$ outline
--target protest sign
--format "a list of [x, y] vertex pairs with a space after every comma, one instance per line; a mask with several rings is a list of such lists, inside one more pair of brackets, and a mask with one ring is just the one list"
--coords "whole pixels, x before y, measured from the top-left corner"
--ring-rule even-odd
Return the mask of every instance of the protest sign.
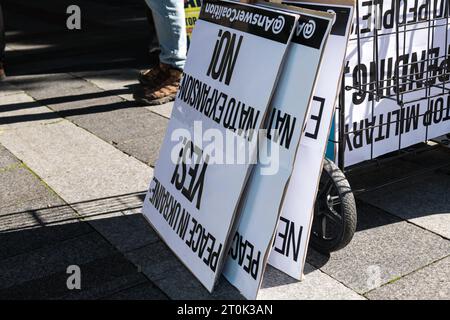
[[[257, 137], [277, 80], [281, 65], [298, 19], [298, 15], [286, 13], [282, 11], [228, 1], [203, 1], [202, 9], [192, 36], [192, 41], [182, 79], [166, 134], [143, 207], [143, 214], [169, 247], [208, 290], [212, 291], [228, 251], [228, 241], [236, 216], [237, 206], [250, 169], [250, 160], [255, 157]], [[246, 160], [237, 159], [244, 154]]]
[[[446, 16], [448, 11], [449, 2], [445, 0], [375, 1], [359, 1], [359, 29], [356, 24], [350, 40], [345, 73], [345, 85], [357, 88], [346, 92], [345, 99], [345, 132], [352, 132], [345, 139], [345, 165], [349, 166], [450, 132], [450, 104], [448, 92], [437, 86], [449, 88], [448, 81], [448, 54], [449, 36]], [[397, 92], [394, 77], [398, 73], [400, 100], [405, 103], [402, 107], [397, 102]], [[375, 92], [377, 83], [380, 96], [385, 97], [377, 101], [375, 95], [364, 91]], [[360, 38], [360, 58], [358, 58], [358, 30]], [[376, 28], [379, 36], [374, 38]], [[362, 88], [362, 92], [358, 92], [358, 88]], [[397, 18], [399, 22], [397, 31]]]
[[332, 12], [336, 14], [334, 23], [323, 54], [322, 64], [319, 73], [315, 90], [313, 94], [312, 103], [306, 118], [306, 126], [300, 141], [290, 182], [287, 189], [279, 223], [269, 260], [271, 265], [293, 277], [300, 280], [302, 276], [313, 217], [314, 207], [324, 156], [334, 112], [336, 99], [340, 88], [344, 59], [353, 16], [353, 1], [345, 0], [310, 0], [308, 1], [283, 1], [283, 3], [304, 7], [316, 10]]
[[241, 213], [238, 227], [233, 239], [224, 271], [224, 275], [231, 284], [239, 289], [244, 296], [249, 299], [255, 299], [259, 289], [279, 219], [279, 215], [284, 193], [291, 174], [299, 140], [303, 129], [305, 116], [309, 106], [324, 47], [331, 28], [333, 15], [305, 9], [291, 8], [277, 5], [277, 7], [293, 12], [300, 13], [300, 18], [285, 60], [278, 84], [270, 105], [269, 115], [264, 127], [267, 131], [263, 138], [258, 163], [254, 169], [246, 187], [246, 192], [242, 199]]
[[193, 29], [198, 18], [200, 13], [201, 7], [201, 0], [185, 0], [185, 11], [186, 31], [189, 41], [189, 43], [191, 38]]

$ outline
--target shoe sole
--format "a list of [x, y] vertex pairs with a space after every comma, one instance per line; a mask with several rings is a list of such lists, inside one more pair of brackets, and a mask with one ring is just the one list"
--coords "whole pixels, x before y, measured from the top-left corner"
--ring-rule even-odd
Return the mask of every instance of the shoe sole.
[[172, 94], [174, 95], [169, 95], [169, 96], [158, 99], [151, 100], [146, 98], [147, 97], [136, 95], [134, 95], [134, 99], [137, 101], [142, 103], [148, 106], [162, 105], [163, 104], [174, 101], [176, 96], [176, 94]]

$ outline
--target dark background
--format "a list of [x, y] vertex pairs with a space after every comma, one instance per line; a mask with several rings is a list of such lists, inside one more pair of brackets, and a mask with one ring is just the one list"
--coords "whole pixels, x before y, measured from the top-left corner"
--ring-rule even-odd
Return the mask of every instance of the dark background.
[[[143, 68], [155, 62], [157, 57], [148, 54], [148, 45], [154, 32], [147, 19], [147, 8], [143, 0], [2, 0], [6, 30], [6, 43], [13, 49], [6, 53], [6, 69], [9, 76], [44, 73], [70, 72], [90, 70], [99, 70], [124, 67]], [[67, 30], [66, 22], [69, 15], [65, 12], [70, 5], [78, 5], [81, 10], [81, 30]]]

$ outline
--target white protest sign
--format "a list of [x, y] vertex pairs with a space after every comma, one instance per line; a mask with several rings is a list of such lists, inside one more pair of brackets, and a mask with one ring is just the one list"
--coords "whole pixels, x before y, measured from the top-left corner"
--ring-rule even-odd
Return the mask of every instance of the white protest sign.
[[[437, 86], [449, 88], [449, 69], [448, 56], [449, 37], [446, 14], [449, 4], [447, 0], [406, 0], [398, 2], [392, 0], [376, 1], [359, 1], [359, 29], [361, 49], [360, 61], [358, 61], [358, 45], [356, 24], [349, 43], [345, 80], [346, 85], [374, 92], [378, 81], [380, 96], [387, 97], [377, 101], [371, 93], [358, 93], [357, 88], [346, 92], [345, 99], [345, 132], [352, 132], [346, 137], [345, 152], [345, 165], [349, 166], [438, 136], [450, 131], [450, 100], [447, 91]], [[394, 77], [399, 69], [400, 99], [406, 104], [402, 107], [397, 104]], [[397, 13], [400, 20], [397, 46], [396, 17]], [[378, 64], [374, 58], [374, 50], [378, 44]], [[375, 26], [379, 34], [377, 43], [374, 38]], [[427, 93], [424, 82], [431, 86]], [[397, 47], [399, 55], [397, 60]], [[360, 83], [358, 73], [361, 77]]]
[[[160, 154], [143, 208], [144, 215], [168, 246], [208, 290], [212, 291], [226, 256], [229, 236], [235, 219], [237, 205], [248, 176], [251, 159], [255, 157], [257, 135], [256, 131], [260, 128], [289, 42], [298, 19], [297, 15], [229, 1], [210, 1], [203, 1], [202, 11], [193, 33], [184, 73]], [[246, 155], [245, 161], [239, 161], [229, 154]], [[227, 159], [222, 158], [226, 146]]]
[[299, 280], [302, 278], [313, 215], [315, 201], [320, 177], [322, 170], [322, 165], [333, 115], [336, 100], [340, 87], [340, 83], [348, 38], [350, 32], [353, 13], [353, 7], [352, 2], [347, 0], [333, 1], [333, 4], [327, 4], [327, 0], [308, 1], [285, 1], [285, 3], [322, 11], [333, 12], [337, 15], [323, 54], [322, 65], [317, 80], [317, 84], [313, 95], [312, 102], [306, 121], [306, 128], [301, 137], [290, 182], [287, 189], [279, 223], [272, 251], [269, 258], [269, 263], [278, 269]]
[[247, 299], [255, 299], [260, 286], [278, 222], [285, 189], [291, 175], [299, 140], [303, 129], [305, 117], [309, 106], [325, 43], [330, 32], [333, 15], [304, 9], [289, 9], [284, 6], [276, 6], [300, 13], [300, 18], [285, 60], [278, 84], [271, 102], [269, 116], [264, 127], [267, 131], [263, 138], [259, 154], [260, 158], [250, 177], [246, 187], [246, 192], [243, 197], [239, 224], [233, 240], [224, 270], [224, 275], [231, 284], [237, 288]]

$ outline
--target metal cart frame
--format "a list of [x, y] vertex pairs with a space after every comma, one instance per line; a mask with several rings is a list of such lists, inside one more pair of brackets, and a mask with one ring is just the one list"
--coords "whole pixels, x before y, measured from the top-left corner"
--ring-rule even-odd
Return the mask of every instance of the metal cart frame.
[[[345, 153], [347, 136], [357, 133], [362, 130], [375, 129], [387, 123], [383, 123], [359, 130], [346, 130], [346, 110], [345, 91], [353, 91], [360, 95], [364, 94], [370, 96], [373, 102], [371, 114], [374, 114], [374, 103], [384, 99], [389, 99], [395, 101], [401, 113], [407, 104], [442, 96], [450, 93], [450, 66], [449, 45], [448, 41], [450, 4], [443, 0], [443, 15], [436, 19], [432, 9], [432, 0], [428, 1], [427, 18], [416, 22], [400, 21], [400, 0], [394, 0], [395, 12], [395, 23], [394, 30], [390, 33], [380, 33], [382, 14], [380, 7], [384, 0], [373, 0], [373, 29], [369, 36], [363, 37], [360, 32], [360, 1], [356, 0], [356, 15], [354, 25], [356, 32], [356, 38], [348, 40], [356, 42], [358, 64], [361, 65], [362, 49], [362, 39], [372, 37], [373, 45], [372, 57], [375, 67], [370, 69], [370, 78], [376, 80], [363, 83], [360, 68], [357, 73], [357, 85], [346, 85], [345, 80], [345, 71], [342, 80], [336, 115], [337, 119], [338, 133], [336, 139], [330, 139], [329, 143], [334, 144], [337, 150], [337, 159], [335, 163], [343, 175], [336, 175], [337, 168], [331, 168], [326, 160], [321, 180], [336, 180], [334, 184], [334, 194], [330, 193], [327, 197], [320, 197], [324, 183], [321, 181], [316, 206], [311, 243], [314, 248], [325, 253], [341, 249], [350, 242], [356, 227], [356, 204], [344, 206], [343, 201], [350, 201], [341, 197], [349, 192], [356, 194], [371, 191], [445, 167], [449, 166], [450, 162], [433, 166], [375, 186], [362, 190], [344, 191], [349, 185], [337, 185], [337, 180], [333, 176], [342, 178], [346, 174], [355, 171], [365, 170], [372, 166], [379, 166], [383, 164], [409, 155], [421, 153], [435, 149], [440, 144], [401, 148], [402, 131], [400, 133], [398, 150], [378, 157], [373, 156], [373, 142], [371, 146], [371, 160], [345, 167]], [[425, 76], [423, 80], [418, 80], [415, 73], [402, 74], [401, 69], [413, 63], [399, 65], [400, 56], [406, 54], [405, 43], [408, 33], [418, 29], [427, 31], [427, 53], [424, 61], [426, 68], [423, 72]], [[379, 49], [380, 37], [395, 34], [395, 61], [394, 72], [390, 78], [386, 77], [380, 81], [380, 66]], [[327, 244], [325, 237], [321, 238], [319, 234], [314, 235], [314, 225], [322, 224], [323, 220], [317, 221], [319, 217], [325, 217], [319, 212], [324, 208], [341, 216], [342, 224], [337, 226], [337, 238]], [[437, 27], [445, 29], [445, 54], [430, 58], [430, 50], [433, 46], [434, 32]], [[423, 96], [407, 101], [407, 94], [412, 92], [420, 92]], [[428, 109], [427, 113], [419, 116], [432, 117], [436, 111]], [[412, 83], [416, 84], [414, 89], [408, 90], [407, 86]], [[432, 94], [432, 88], [440, 90], [439, 94]], [[428, 126], [424, 142], [429, 140]], [[436, 69], [443, 60], [445, 67]], [[392, 94], [383, 94], [384, 91], [392, 91]], [[340, 201], [333, 201], [337, 196]], [[450, 107], [446, 106], [445, 111]]]

